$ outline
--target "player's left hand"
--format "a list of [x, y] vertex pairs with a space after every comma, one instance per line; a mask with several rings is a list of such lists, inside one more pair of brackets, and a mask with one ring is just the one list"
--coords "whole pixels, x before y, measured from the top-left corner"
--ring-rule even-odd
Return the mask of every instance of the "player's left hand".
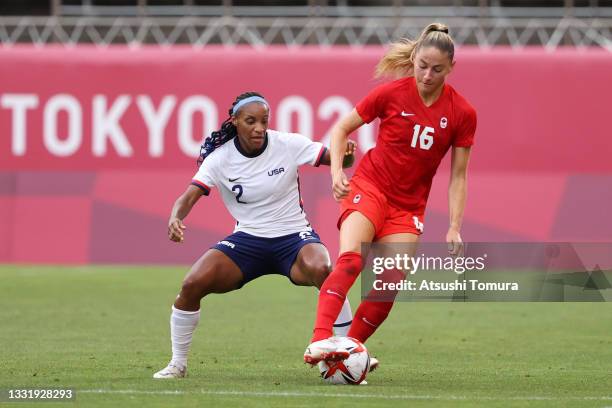
[[349, 139], [348, 141], [347, 139], [347, 144], [346, 148], [345, 155], [346, 156], [354, 155], [357, 145], [358, 144], [354, 141]]
[[449, 228], [446, 237], [446, 241], [448, 245], [449, 254], [452, 256], [463, 256], [464, 249], [464, 245], [458, 230], [453, 228]]
[[355, 152], [357, 144], [352, 140], [348, 139], [347, 142], [346, 150], [345, 151], [342, 166], [343, 168], [347, 168], [351, 167], [354, 163], [355, 159]]

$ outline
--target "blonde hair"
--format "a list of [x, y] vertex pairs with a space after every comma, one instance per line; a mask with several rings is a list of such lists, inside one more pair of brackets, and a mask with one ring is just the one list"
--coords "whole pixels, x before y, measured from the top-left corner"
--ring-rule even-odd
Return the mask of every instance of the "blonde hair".
[[454, 43], [447, 26], [440, 23], [431, 23], [422, 32], [416, 41], [404, 38], [392, 44], [387, 52], [379, 62], [376, 67], [375, 74], [375, 78], [388, 77], [393, 77], [397, 78], [413, 75], [414, 58], [418, 50], [422, 48], [432, 46], [448, 54], [450, 61], [453, 61], [454, 55]]

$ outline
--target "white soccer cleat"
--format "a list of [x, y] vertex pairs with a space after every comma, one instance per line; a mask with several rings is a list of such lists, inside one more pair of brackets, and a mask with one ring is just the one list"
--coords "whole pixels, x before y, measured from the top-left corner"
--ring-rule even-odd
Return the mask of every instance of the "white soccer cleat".
[[154, 379], [163, 379], [182, 378], [186, 376], [186, 367], [180, 367], [170, 362], [165, 368], [155, 373], [153, 376]]
[[378, 359], [374, 357], [370, 357], [369, 373], [375, 370], [379, 367], [379, 363], [380, 364]]
[[304, 353], [304, 362], [314, 366], [321, 361], [333, 362], [331, 361], [340, 361], [349, 357], [350, 353], [345, 349], [339, 348], [334, 339], [334, 336], [329, 338], [311, 343], [306, 349]]

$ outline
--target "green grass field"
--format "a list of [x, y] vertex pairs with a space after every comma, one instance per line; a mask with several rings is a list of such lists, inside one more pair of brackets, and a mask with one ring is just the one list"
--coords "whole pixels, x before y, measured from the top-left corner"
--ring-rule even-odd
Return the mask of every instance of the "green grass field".
[[[294, 287], [284, 278], [273, 276], [262, 278], [231, 294], [211, 296], [202, 302], [201, 322], [194, 339], [187, 379], [175, 381], [153, 380], [151, 375], [166, 364], [170, 355], [168, 315], [186, 268], [138, 267], [39, 267], [1, 266], [0, 271], [0, 389], [31, 387], [44, 388], [74, 387], [77, 392], [76, 402], [54, 403], [53, 407], [66, 406], [142, 407], [249, 406], [394, 406], [581, 407], [612, 407], [612, 303], [398, 303], [386, 323], [368, 343], [369, 351], [381, 360], [381, 368], [368, 377], [368, 386], [333, 386], [324, 384], [316, 371], [302, 364], [302, 353], [308, 341], [315, 313], [316, 297], [315, 289]], [[358, 290], [351, 297], [356, 308]], [[21, 403], [9, 406], [41, 405]]]

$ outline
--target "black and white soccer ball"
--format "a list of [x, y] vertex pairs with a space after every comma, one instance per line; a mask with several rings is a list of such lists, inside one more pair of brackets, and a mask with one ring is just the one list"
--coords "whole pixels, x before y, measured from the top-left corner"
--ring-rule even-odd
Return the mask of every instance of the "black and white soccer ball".
[[367, 349], [364, 344], [354, 338], [346, 337], [335, 337], [334, 340], [338, 345], [339, 348], [343, 348], [350, 352], [349, 357], [344, 360], [336, 362], [329, 362], [322, 361], [318, 363], [318, 367], [323, 380], [331, 384], [344, 385], [358, 385], [364, 381], [370, 368], [370, 357]]

